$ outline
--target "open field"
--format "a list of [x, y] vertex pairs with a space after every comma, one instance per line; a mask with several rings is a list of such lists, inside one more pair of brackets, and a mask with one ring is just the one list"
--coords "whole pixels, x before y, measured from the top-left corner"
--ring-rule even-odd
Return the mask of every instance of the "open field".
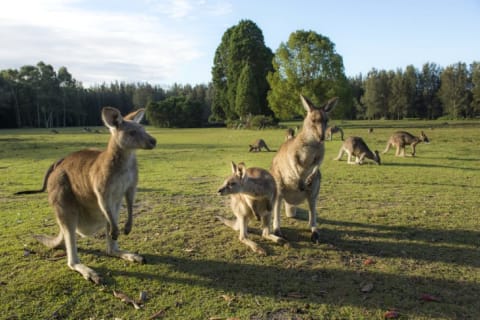
[[[259, 256], [237, 240], [238, 234], [214, 219], [215, 214], [233, 218], [227, 199], [216, 195], [216, 191], [230, 171], [230, 161], [244, 161], [249, 166], [269, 167], [274, 153], [248, 153], [248, 144], [261, 136], [274, 151], [284, 141], [284, 130], [272, 129], [262, 131], [215, 129], [167, 129], [147, 128], [158, 141], [157, 149], [138, 152], [140, 180], [135, 207], [134, 227], [129, 236], [119, 235], [120, 248], [139, 252], [147, 258], [148, 264], [138, 265], [106, 256], [104, 236], [80, 239], [80, 260], [104, 275], [106, 285], [96, 287], [68, 268], [63, 250], [48, 250], [31, 237], [35, 234], [56, 235], [58, 228], [45, 194], [14, 196], [15, 191], [40, 188], [44, 173], [52, 162], [75, 150], [87, 147], [105, 148], [108, 138], [107, 129], [100, 134], [82, 132], [80, 128], [59, 129], [60, 134], [53, 134], [48, 130], [0, 130], [0, 319], [376, 319], [384, 319], [388, 310], [399, 319], [477, 319], [480, 315], [480, 122], [440, 122], [406, 121], [396, 122], [380, 121], [375, 122], [336, 122], [344, 128], [345, 135], [361, 135], [372, 150], [384, 151], [388, 136], [399, 127], [418, 135], [422, 126], [432, 143], [417, 145], [417, 157], [394, 158], [394, 149], [382, 157], [382, 165], [367, 164], [362, 166], [348, 165], [345, 161], [333, 161], [340, 147], [339, 135], [334, 135], [334, 141], [326, 143], [326, 155], [322, 168], [322, 185], [318, 202], [321, 243], [310, 243], [305, 203], [296, 219], [283, 218], [283, 230], [289, 241], [289, 246], [280, 246], [260, 238], [258, 221], [251, 221], [251, 238], [268, 251], [268, 257]], [[147, 292], [148, 299], [139, 311], [112, 295], [113, 290], [120, 291], [135, 299], [141, 291]], [[366, 133], [369, 126], [376, 128], [372, 134]]]

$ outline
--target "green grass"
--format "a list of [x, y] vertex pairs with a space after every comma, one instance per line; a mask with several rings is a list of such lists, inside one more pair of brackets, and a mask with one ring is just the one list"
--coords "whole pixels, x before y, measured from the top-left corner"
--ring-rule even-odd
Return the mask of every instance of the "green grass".
[[[214, 215], [232, 216], [227, 199], [216, 195], [216, 191], [230, 171], [230, 161], [244, 161], [249, 166], [269, 167], [274, 153], [248, 153], [248, 144], [261, 137], [275, 151], [283, 141], [284, 130], [242, 131], [215, 128], [178, 130], [147, 128], [158, 140], [157, 149], [138, 152], [140, 176], [132, 234], [118, 238], [122, 248], [143, 254], [149, 263], [139, 265], [106, 256], [104, 235], [79, 240], [80, 260], [104, 275], [105, 286], [96, 286], [68, 268], [62, 250], [49, 250], [31, 238], [35, 234], [56, 235], [58, 228], [45, 194], [14, 196], [15, 191], [40, 188], [45, 171], [52, 162], [72, 151], [87, 147], [104, 148], [108, 139], [107, 130], [100, 134], [83, 133], [79, 128], [60, 129], [56, 136], [47, 130], [1, 130], [0, 135], [0, 289], [1, 296], [0, 319], [147, 319], [157, 313], [164, 319], [383, 319], [386, 311], [396, 309], [402, 319], [476, 319], [480, 309], [480, 220], [478, 216], [480, 185], [480, 123], [474, 122], [377, 121], [369, 122], [337, 122], [347, 135], [361, 135], [371, 149], [383, 150], [390, 134], [399, 127], [418, 135], [422, 127], [432, 143], [417, 145], [417, 157], [396, 158], [393, 150], [382, 156], [382, 165], [352, 166], [343, 161], [333, 161], [340, 147], [339, 135], [326, 144], [326, 154], [322, 169], [323, 180], [318, 203], [321, 244], [312, 244], [309, 240], [306, 205], [301, 205], [297, 219], [283, 218], [283, 230], [291, 246], [280, 246], [261, 238], [258, 221], [251, 221], [251, 237], [268, 251], [268, 257], [259, 256], [237, 240], [238, 234], [215, 220]], [[138, 311], [112, 295], [114, 288], [136, 299], [140, 291], [146, 291], [149, 299]], [[422, 294], [432, 295], [441, 301], [428, 302], [421, 299]], [[368, 134], [366, 127], [375, 127], [373, 134]]]

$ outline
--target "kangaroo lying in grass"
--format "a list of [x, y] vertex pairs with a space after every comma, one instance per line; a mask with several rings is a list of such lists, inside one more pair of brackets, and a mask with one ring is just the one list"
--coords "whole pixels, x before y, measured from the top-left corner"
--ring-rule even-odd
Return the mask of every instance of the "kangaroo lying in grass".
[[35, 238], [50, 248], [56, 248], [64, 245], [67, 253], [68, 265], [71, 269], [77, 271], [86, 279], [98, 284], [102, 283], [102, 278], [93, 270], [80, 262], [77, 251], [76, 233], [82, 236], [88, 236], [106, 227], [107, 249], [107, 254], [130, 261], [144, 263], [144, 258], [137, 254], [120, 250], [117, 241], [119, 234], [118, 223], [122, 197], [126, 199], [128, 216], [123, 233], [128, 234], [132, 227], [132, 211], [138, 176], [137, 162], [134, 149], [153, 149], [156, 144], [156, 140], [146, 132], [139, 123], [144, 116], [144, 108], [132, 113], [123, 118], [117, 108], [105, 107], [102, 111], [102, 120], [112, 133], [105, 151], [87, 149], [75, 152], [56, 162], [47, 170], [41, 190], [16, 192], [22, 194], [43, 192], [48, 188], [49, 202], [53, 206], [60, 229], [58, 236], [54, 237], [40, 235]]
[[268, 147], [266, 143], [263, 139], [257, 139], [253, 144], [249, 145], [250, 149], [249, 148], [249, 152], [260, 152], [262, 149], [263, 148], [267, 150], [269, 152], [271, 151]]
[[327, 114], [332, 110], [337, 103], [338, 98], [333, 98], [321, 107], [314, 106], [312, 102], [303, 96], [301, 96], [301, 101], [307, 113], [303, 123], [303, 127], [297, 136], [284, 142], [273, 159], [270, 171], [275, 179], [277, 186], [278, 193], [275, 201], [273, 213], [273, 229], [276, 235], [281, 236], [280, 223], [280, 214], [282, 203], [285, 203], [285, 209], [287, 217], [294, 217], [296, 214], [296, 206], [307, 200], [309, 207], [309, 225], [312, 233], [311, 238], [314, 243], [318, 241], [316, 202], [319, 193], [321, 176], [319, 168], [323, 160], [325, 151], [324, 142], [328, 118]]
[[247, 228], [249, 219], [255, 218], [261, 221], [263, 237], [277, 243], [281, 243], [285, 240], [270, 233], [271, 212], [277, 191], [274, 179], [268, 171], [260, 168], [246, 168], [244, 163], [236, 164], [232, 161], [232, 175], [228, 177], [218, 191], [218, 194], [223, 196], [230, 195], [231, 201], [231, 207], [236, 218], [235, 220], [231, 220], [218, 216], [217, 218], [232, 229], [239, 232], [239, 240], [248, 246], [255, 252], [264, 255], [266, 254], [265, 250], [259, 246], [253, 241], [248, 239]]
[[411, 155], [415, 157], [416, 152], [415, 148], [420, 142], [429, 143], [429, 139], [422, 130], [421, 135], [417, 137], [405, 131], [398, 131], [393, 134], [388, 140], [386, 148], [383, 152], [383, 154], [387, 153], [391, 146], [396, 146], [396, 151], [395, 156], [405, 156], [405, 148], [407, 145], [411, 145], [412, 152]]
[[342, 129], [341, 128], [334, 125], [335, 126], [327, 127], [325, 135], [326, 135], [326, 139], [332, 141], [333, 139], [333, 134], [340, 133], [342, 142], [344, 139], [344, 133]]
[[[339, 152], [338, 156], [333, 160], [340, 160], [345, 152], [348, 156], [347, 162], [350, 164], [363, 164], [363, 160], [366, 158], [372, 160], [379, 165], [381, 163], [379, 154], [377, 150], [373, 152], [369, 149], [367, 145], [361, 137], [351, 136], [346, 139], [342, 145]], [[351, 160], [352, 155], [356, 158], [355, 162]]]

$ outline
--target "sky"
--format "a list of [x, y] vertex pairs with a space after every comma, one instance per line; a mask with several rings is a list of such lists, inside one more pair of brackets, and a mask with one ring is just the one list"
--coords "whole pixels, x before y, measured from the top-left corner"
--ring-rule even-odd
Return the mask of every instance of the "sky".
[[426, 63], [435, 63], [443, 68], [461, 61], [468, 64], [480, 60], [480, 0], [230, 0], [0, 0], [0, 70], [17, 69], [25, 65], [35, 65], [40, 61], [51, 65], [57, 70], [63, 66], [85, 87], [111, 82], [144, 83], [166, 87], [176, 84], [208, 84], [211, 80], [211, 70], [215, 53], [225, 31], [243, 20], [252, 20], [262, 31], [266, 45], [274, 52], [297, 30], [313, 31], [329, 38], [335, 45], [336, 53], [342, 56], [346, 75], [350, 77], [366, 74], [374, 68], [378, 70], [397, 70], [412, 65], [419, 69]]

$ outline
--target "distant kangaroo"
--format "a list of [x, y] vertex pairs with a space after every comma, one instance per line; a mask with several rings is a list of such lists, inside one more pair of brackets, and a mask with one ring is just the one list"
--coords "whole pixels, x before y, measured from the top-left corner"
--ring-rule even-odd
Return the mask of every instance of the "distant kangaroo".
[[39, 193], [48, 189], [49, 201], [55, 212], [60, 231], [57, 237], [41, 236], [36, 236], [37, 240], [51, 248], [56, 248], [64, 245], [67, 252], [68, 266], [79, 273], [86, 279], [98, 284], [102, 283], [102, 278], [92, 269], [80, 262], [77, 251], [76, 233], [82, 236], [89, 236], [106, 226], [107, 254], [130, 261], [144, 263], [144, 258], [138, 254], [121, 251], [118, 246], [117, 241], [119, 234], [118, 223], [122, 197], [126, 199], [128, 215], [124, 230], [125, 235], [129, 233], [132, 227], [132, 210], [138, 177], [138, 173], [135, 149], [153, 149], [156, 144], [156, 140], [146, 132], [139, 123], [143, 117], [145, 110], [141, 109], [128, 115], [124, 119], [116, 108], [106, 107], [102, 109], [102, 120], [112, 133], [105, 151], [87, 149], [75, 152], [56, 162], [50, 166], [45, 175], [42, 189], [38, 190], [17, 192], [17, 194]]
[[267, 150], [269, 152], [271, 151], [268, 147], [267, 145], [263, 139], [257, 139], [253, 144], [249, 145], [250, 149], [249, 148], [249, 152], [260, 152], [262, 149], [263, 148]]
[[228, 177], [218, 191], [218, 194], [223, 196], [230, 195], [231, 201], [231, 207], [237, 220], [231, 220], [218, 216], [217, 218], [232, 229], [240, 232], [239, 236], [239, 240], [248, 246], [255, 252], [264, 255], [266, 254], [265, 250], [259, 246], [253, 241], [247, 238], [247, 231], [248, 221], [254, 217], [261, 221], [262, 227], [262, 237], [281, 244], [285, 240], [270, 233], [271, 212], [277, 191], [274, 179], [268, 171], [260, 168], [246, 168], [244, 163], [236, 164], [232, 161], [232, 175]]
[[383, 154], [387, 153], [391, 146], [396, 146], [396, 151], [395, 156], [405, 156], [405, 148], [407, 145], [411, 145], [412, 152], [411, 155], [415, 157], [416, 152], [415, 148], [420, 142], [429, 143], [429, 139], [422, 130], [421, 134], [418, 138], [407, 132], [403, 131], [398, 131], [393, 134], [388, 140], [386, 148], [383, 152]]
[[334, 125], [335, 126], [328, 127], [326, 130], [325, 134], [327, 139], [331, 141], [332, 141], [333, 137], [333, 134], [338, 133], [340, 133], [342, 142], [344, 139], [344, 133], [342, 129], [343, 128], [338, 127]]
[[282, 203], [285, 203], [285, 209], [287, 217], [294, 217], [296, 214], [296, 205], [301, 204], [304, 200], [308, 200], [309, 210], [309, 224], [312, 233], [311, 240], [317, 242], [319, 238], [317, 227], [317, 221], [316, 203], [320, 188], [320, 184], [321, 176], [319, 168], [324, 158], [324, 148], [325, 132], [327, 125], [328, 118], [327, 113], [331, 111], [337, 103], [337, 98], [330, 99], [325, 105], [319, 108], [315, 107], [312, 102], [303, 96], [300, 96], [303, 106], [307, 112], [306, 116], [303, 123], [303, 128], [297, 136], [284, 142], [273, 159], [270, 171], [275, 179], [277, 186], [278, 194], [274, 205], [273, 216], [273, 229], [276, 235], [281, 236], [280, 223], [280, 214]]
[[[376, 164], [380, 165], [381, 162], [379, 154], [377, 150], [373, 152], [369, 149], [367, 145], [361, 137], [351, 136], [346, 139], [342, 145], [339, 152], [338, 156], [333, 160], [340, 160], [345, 152], [348, 156], [348, 164], [363, 164], [363, 161], [365, 158], [373, 160]], [[350, 160], [353, 155], [356, 159], [355, 162]]]

